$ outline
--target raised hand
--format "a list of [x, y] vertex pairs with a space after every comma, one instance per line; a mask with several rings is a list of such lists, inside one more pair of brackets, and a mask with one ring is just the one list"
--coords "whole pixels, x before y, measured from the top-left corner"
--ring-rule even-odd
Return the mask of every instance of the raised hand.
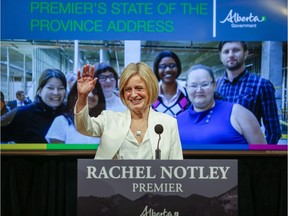
[[80, 70], [78, 70], [78, 75], [77, 86], [78, 96], [82, 96], [87, 97], [88, 95], [95, 87], [96, 82], [97, 78], [93, 78], [94, 74], [94, 66], [89, 66], [91, 65], [88, 64], [84, 65], [82, 71], [82, 76]]
[[91, 65], [88, 64], [84, 65], [82, 71], [82, 76], [80, 70], [78, 70], [78, 78], [77, 83], [78, 99], [76, 105], [76, 110], [77, 114], [79, 112], [86, 106], [88, 94], [94, 89], [97, 79], [98, 78], [94, 78], [93, 80], [94, 72], [94, 66], [89, 66]]

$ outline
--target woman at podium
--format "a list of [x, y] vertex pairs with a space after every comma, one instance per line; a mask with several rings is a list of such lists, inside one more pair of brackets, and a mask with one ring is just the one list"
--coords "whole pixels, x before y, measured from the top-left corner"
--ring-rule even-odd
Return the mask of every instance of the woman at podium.
[[86, 65], [83, 68], [82, 74], [78, 70], [78, 79], [77, 83], [78, 91], [78, 99], [76, 103], [74, 111], [75, 115], [75, 124], [78, 131], [83, 134], [98, 137], [102, 137], [94, 159], [183, 159], [183, 155], [180, 140], [177, 123], [176, 119], [166, 114], [154, 111], [150, 105], [157, 100], [158, 94], [158, 80], [150, 67], [146, 64], [142, 62], [129, 64], [123, 71], [120, 77], [119, 90], [121, 99], [123, 103], [128, 109], [122, 112], [117, 112], [109, 110], [105, 110], [96, 118], [90, 117], [88, 113], [87, 96], [94, 86], [97, 78], [93, 78], [94, 72], [94, 66]]

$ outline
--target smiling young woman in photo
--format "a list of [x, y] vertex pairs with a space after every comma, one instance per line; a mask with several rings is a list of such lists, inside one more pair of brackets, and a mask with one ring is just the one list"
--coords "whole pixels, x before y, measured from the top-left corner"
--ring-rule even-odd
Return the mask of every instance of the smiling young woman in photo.
[[63, 113], [65, 107], [63, 102], [65, 98], [67, 85], [65, 76], [60, 70], [54, 69], [46, 69], [41, 75], [39, 79], [38, 85], [37, 92], [34, 102], [28, 105], [17, 108], [17, 113], [13, 112], [15, 115], [10, 123], [6, 125], [1, 127], [1, 142], [29, 143], [47, 143], [45, 136], [50, 126], [55, 118]]
[[154, 63], [154, 72], [159, 82], [159, 95], [157, 99], [152, 106], [154, 110], [168, 114], [175, 117], [180, 113], [187, 109], [189, 105], [189, 102], [186, 89], [180, 83], [176, 81], [182, 71], [181, 64], [179, 57], [172, 51], [164, 50], [155, 58]]
[[106, 105], [106, 109], [108, 110], [119, 111], [123, 111], [127, 109], [123, 104], [119, 96], [118, 87], [118, 78], [119, 78], [117, 73], [113, 67], [106, 63], [100, 63], [97, 67], [96, 71], [95, 69], [94, 77], [98, 77], [97, 78], [102, 87], [103, 92], [105, 97]]

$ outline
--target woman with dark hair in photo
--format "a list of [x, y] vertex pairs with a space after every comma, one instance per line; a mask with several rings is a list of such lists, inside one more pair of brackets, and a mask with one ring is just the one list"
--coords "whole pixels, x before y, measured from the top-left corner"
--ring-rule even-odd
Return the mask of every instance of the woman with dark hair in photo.
[[102, 87], [106, 102], [106, 109], [109, 110], [119, 111], [123, 111], [127, 109], [123, 104], [119, 96], [118, 87], [118, 78], [119, 78], [117, 73], [113, 67], [106, 63], [100, 63], [96, 69], [95, 72], [94, 76], [97, 77]]
[[155, 58], [154, 63], [153, 69], [156, 76], [159, 82], [159, 95], [156, 101], [152, 106], [154, 110], [168, 114], [175, 117], [180, 113], [187, 109], [189, 105], [189, 102], [186, 89], [180, 83], [176, 81], [182, 71], [181, 64], [179, 57], [172, 51], [164, 50]]
[[34, 102], [28, 105], [20, 107], [17, 110], [14, 117], [9, 124], [1, 127], [1, 142], [28, 143], [47, 143], [45, 137], [46, 134], [50, 126], [55, 118], [63, 113], [65, 106], [63, 102], [65, 98], [67, 84], [65, 75], [60, 70], [56, 69], [46, 69], [40, 76], [38, 83], [37, 91], [36, 96]]
[[[83, 135], [76, 130], [74, 123], [74, 107], [78, 98], [77, 83], [76, 81], [70, 90], [68, 95], [66, 108], [64, 114], [56, 117], [51, 126], [45, 138], [48, 143], [55, 143], [78, 144], [98, 144], [100, 140], [98, 137], [94, 137], [88, 136]], [[92, 117], [97, 117], [105, 108], [105, 99], [100, 83], [97, 81], [93, 90], [88, 94], [88, 98], [89, 116]]]

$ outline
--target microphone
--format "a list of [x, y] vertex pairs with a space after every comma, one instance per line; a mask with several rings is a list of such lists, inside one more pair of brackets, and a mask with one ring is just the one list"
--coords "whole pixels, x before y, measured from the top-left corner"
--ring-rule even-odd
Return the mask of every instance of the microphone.
[[161, 150], [159, 148], [159, 143], [161, 139], [161, 136], [160, 136], [163, 132], [163, 130], [164, 130], [162, 125], [161, 124], [157, 124], [154, 128], [154, 130], [159, 136], [158, 143], [157, 145], [157, 149], [155, 151], [155, 158], [157, 159], [161, 159]]

